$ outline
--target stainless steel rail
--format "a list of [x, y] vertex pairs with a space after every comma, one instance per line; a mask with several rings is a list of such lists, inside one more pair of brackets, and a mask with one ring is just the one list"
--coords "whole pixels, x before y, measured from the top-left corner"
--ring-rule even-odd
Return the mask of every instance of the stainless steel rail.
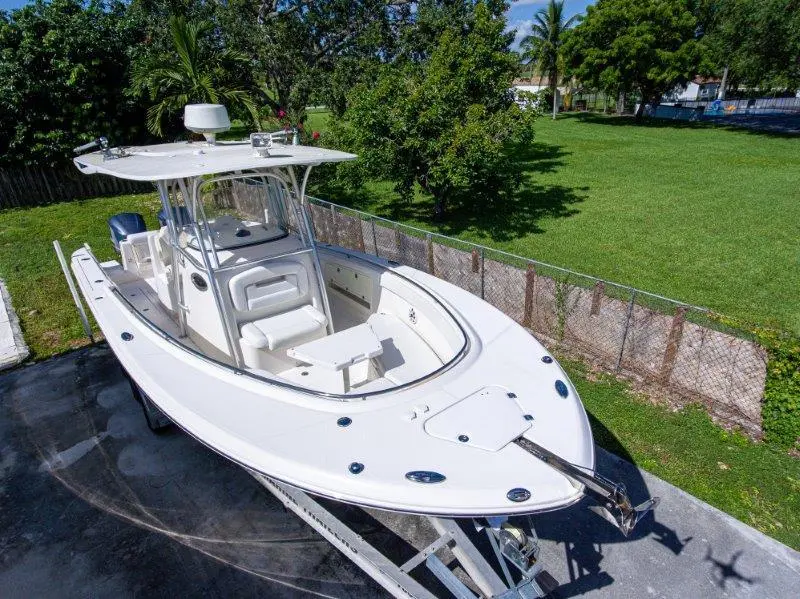
[[626, 537], [632, 532], [636, 525], [646, 513], [654, 509], [660, 501], [657, 497], [651, 498], [637, 506], [633, 507], [628, 496], [624, 484], [611, 481], [595, 473], [586, 471], [524, 437], [519, 437], [513, 442], [518, 446], [575, 482], [584, 485], [586, 493], [600, 503], [601, 508], [600, 515], [616, 525], [622, 533]]

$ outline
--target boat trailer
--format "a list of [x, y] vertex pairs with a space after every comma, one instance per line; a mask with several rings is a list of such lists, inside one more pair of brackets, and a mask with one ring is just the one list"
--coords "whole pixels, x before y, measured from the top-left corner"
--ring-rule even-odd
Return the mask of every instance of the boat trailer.
[[[485, 520], [444, 518], [429, 516], [413, 516], [427, 520], [438, 537], [402, 564], [396, 563], [307, 493], [250, 470], [256, 480], [280, 500], [285, 507], [296, 514], [397, 599], [434, 599], [443, 596], [412, 577], [411, 572], [424, 564], [429, 572], [457, 599], [491, 598], [496, 599], [533, 599], [545, 597], [558, 587], [557, 581], [545, 571], [539, 560], [539, 544], [529, 517], [527, 530], [511, 525], [506, 518], [490, 518]], [[498, 573], [464, 530], [459, 520], [473, 524], [475, 533], [485, 532], [488, 542], [492, 548], [503, 578]], [[439, 556], [447, 550], [460, 567], [458, 573]]]
[[[396, 563], [307, 493], [251, 470], [251, 475], [293, 512], [338, 549], [393, 596], [399, 598], [432, 599], [439, 596], [410, 574], [422, 564], [456, 599], [534, 599], [546, 597], [560, 585], [545, 569], [539, 559], [540, 545], [530, 516], [514, 517], [514, 524], [508, 517], [464, 518], [413, 516], [426, 520], [437, 536], [432, 542], [401, 564]], [[516, 445], [560, 472], [599, 504], [589, 508], [616, 526], [626, 538], [644, 515], [655, 508], [660, 499], [651, 498], [634, 508], [623, 484], [613, 482], [593, 472], [586, 471], [521, 436], [514, 441]], [[474, 542], [484, 532], [495, 559], [493, 566]], [[448, 551], [451, 558], [461, 567], [457, 570], [439, 556]], [[468, 525], [476, 535], [468, 535], [463, 527]], [[516, 523], [521, 520], [526, 521], [523, 527]]]

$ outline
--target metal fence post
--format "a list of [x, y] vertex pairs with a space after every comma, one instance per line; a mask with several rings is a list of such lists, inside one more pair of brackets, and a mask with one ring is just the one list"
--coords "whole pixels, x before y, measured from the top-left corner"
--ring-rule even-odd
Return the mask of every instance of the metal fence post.
[[626, 340], [629, 328], [635, 301], [636, 294], [636, 290], [634, 289], [631, 294], [631, 298], [628, 307], [626, 320], [621, 342], [620, 348], [616, 365], [616, 371], [620, 370]]
[[374, 217], [370, 219], [371, 224], [373, 244], [374, 248], [374, 255], [379, 258], [379, 251], [376, 236], [375, 221]]

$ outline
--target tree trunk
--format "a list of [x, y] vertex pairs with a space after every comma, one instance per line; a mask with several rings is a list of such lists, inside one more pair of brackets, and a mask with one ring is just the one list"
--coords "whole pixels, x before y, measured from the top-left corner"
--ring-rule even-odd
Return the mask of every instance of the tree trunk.
[[725, 100], [726, 91], [729, 71], [729, 67], [727, 64], [724, 68], [722, 80], [720, 86], [718, 90], [717, 97], [718, 100]]
[[622, 115], [624, 111], [625, 95], [624, 91], [619, 91], [617, 101], [616, 111], [618, 115]]
[[558, 88], [554, 86], [553, 91], [553, 96], [552, 115], [552, 119], [555, 120], [557, 116], [558, 110]]
[[444, 220], [446, 212], [446, 198], [440, 195], [437, 195], [433, 197], [435, 201], [434, 206], [434, 211], [433, 218], [435, 222], [441, 222]]

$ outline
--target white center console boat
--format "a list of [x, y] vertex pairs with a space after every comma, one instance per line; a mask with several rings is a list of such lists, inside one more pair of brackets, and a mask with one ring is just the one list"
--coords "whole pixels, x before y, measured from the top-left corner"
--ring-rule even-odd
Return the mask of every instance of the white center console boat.
[[441, 517], [504, 517], [564, 508], [588, 494], [626, 535], [655, 501], [632, 508], [623, 487], [596, 475], [593, 437], [578, 393], [553, 357], [528, 332], [482, 299], [428, 274], [347, 249], [315, 245], [304, 190], [313, 165], [355, 159], [351, 153], [275, 142], [268, 134], [253, 134], [250, 142], [174, 143], [144, 147], [104, 148], [74, 159], [81, 172], [155, 183], [166, 220], [160, 229], [128, 233], [120, 243], [121, 261], [98, 262], [87, 245], [72, 255], [72, 270], [85, 300], [113, 351], [147, 402], [202, 443], [276, 485], [360, 506]]

